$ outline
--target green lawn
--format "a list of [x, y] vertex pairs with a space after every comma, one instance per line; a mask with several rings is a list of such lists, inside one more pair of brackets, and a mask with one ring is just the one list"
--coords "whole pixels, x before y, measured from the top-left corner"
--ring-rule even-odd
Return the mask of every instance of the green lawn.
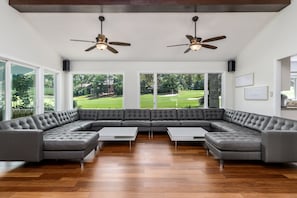
[[[157, 96], [158, 104], [158, 108], [187, 108], [191, 107], [192, 108], [201, 106], [198, 101], [198, 99], [204, 96], [204, 91], [202, 90], [193, 90], [189, 91], [179, 91], [179, 93], [175, 95], [170, 95], [172, 94], [166, 95], [159, 95]], [[89, 99], [88, 96], [82, 96], [78, 97], [75, 97], [74, 100], [76, 101], [79, 108], [90, 108], [94, 109], [99, 108], [113, 109], [122, 108], [123, 98], [121, 97], [108, 97], [93, 99]], [[141, 103], [141, 108], [153, 108], [153, 95], [151, 94], [143, 94], [145, 95], [141, 95], [140, 99]]]
[[123, 97], [105, 97], [101, 98], [93, 99], [88, 98], [88, 95], [84, 96], [74, 97], [74, 99], [77, 103], [77, 105], [79, 108], [98, 109], [106, 108], [107, 109], [117, 109], [122, 108], [123, 104]]

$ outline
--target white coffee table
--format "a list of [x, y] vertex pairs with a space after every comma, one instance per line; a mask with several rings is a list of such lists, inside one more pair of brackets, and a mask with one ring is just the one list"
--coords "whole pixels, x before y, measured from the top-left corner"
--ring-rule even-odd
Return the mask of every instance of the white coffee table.
[[137, 127], [105, 127], [98, 131], [99, 135], [99, 141], [129, 141], [129, 147], [131, 151], [131, 147], [132, 141], [135, 141], [137, 135], [138, 129]]
[[169, 136], [171, 140], [175, 142], [175, 149], [177, 149], [177, 142], [180, 141], [205, 141], [205, 134], [209, 131], [207, 131], [201, 127], [168, 127], [167, 130]]

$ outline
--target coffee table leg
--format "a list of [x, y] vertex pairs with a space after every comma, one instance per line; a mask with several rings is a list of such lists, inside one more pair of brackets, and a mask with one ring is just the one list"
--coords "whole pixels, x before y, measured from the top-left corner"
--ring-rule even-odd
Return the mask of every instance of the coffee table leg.
[[175, 150], [177, 150], [177, 141], [175, 141]]

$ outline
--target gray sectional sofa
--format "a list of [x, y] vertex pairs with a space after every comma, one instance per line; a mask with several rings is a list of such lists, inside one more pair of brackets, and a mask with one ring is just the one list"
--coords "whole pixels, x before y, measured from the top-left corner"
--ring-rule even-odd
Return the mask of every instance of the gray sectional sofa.
[[104, 110], [87, 110], [81, 109], [59, 112], [47, 113], [0, 122], [0, 160], [20, 161], [27, 161], [38, 162], [44, 159], [79, 159], [83, 166], [83, 158], [98, 146], [99, 130], [103, 127], [114, 126], [123, 127], [136, 127], [140, 130], [152, 132], [165, 130], [169, 127], [202, 127], [210, 132], [206, 134], [205, 139], [208, 151], [216, 158], [220, 160], [222, 168], [224, 160], [262, 160], [265, 162], [297, 162], [297, 121], [245, 112], [226, 109], [158, 109], [154, 110], [144, 109]]

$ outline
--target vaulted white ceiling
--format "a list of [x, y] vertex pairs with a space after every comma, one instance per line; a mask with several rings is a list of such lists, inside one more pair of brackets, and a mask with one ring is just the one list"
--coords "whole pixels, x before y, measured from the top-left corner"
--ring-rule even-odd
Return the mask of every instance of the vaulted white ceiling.
[[[114, 61], [223, 61], [235, 58], [238, 54], [269, 21], [274, 17], [276, 13], [229, 13], [106, 13], [102, 14], [86, 13], [23, 13], [24, 16], [49, 44], [56, 51], [64, 58], [72, 60], [91, 60]], [[106, 19], [103, 25], [103, 33], [108, 37], [109, 41], [116, 41], [129, 42], [133, 45], [129, 47], [117, 46], [112, 46], [120, 52], [116, 55], [108, 51], [99, 51], [97, 48], [89, 52], [83, 51], [92, 45], [92, 43], [71, 42], [70, 39], [78, 39], [94, 41], [96, 36], [100, 33], [100, 23], [98, 19], [98, 15], [103, 15]], [[203, 48], [197, 52], [191, 51], [185, 55], [186, 46], [170, 48], [166, 47], [168, 45], [189, 43], [185, 36], [187, 34], [194, 35], [194, 24], [191, 18], [196, 15], [200, 17], [197, 23], [197, 36], [204, 39], [222, 35], [226, 35], [227, 39], [216, 41], [209, 43], [218, 47], [218, 49], [214, 50]]]

